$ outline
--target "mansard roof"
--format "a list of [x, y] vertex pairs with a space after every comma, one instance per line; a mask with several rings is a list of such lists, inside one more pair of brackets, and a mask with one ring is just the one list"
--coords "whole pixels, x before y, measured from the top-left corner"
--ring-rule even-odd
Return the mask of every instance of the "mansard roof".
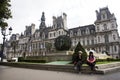
[[81, 26], [74, 28], [69, 29], [69, 31], [72, 30], [76, 30], [80, 29], [81, 30], [85, 30], [87, 28], [91, 29], [95, 29], [95, 25], [94, 24], [90, 24], [90, 25]]
[[69, 35], [72, 30], [73, 34], [77, 33], [79, 29], [82, 33], [82, 31], [86, 31], [86, 29], [89, 29], [90, 33], [92, 32], [90, 31], [94, 31], [95, 33], [95, 25], [94, 24], [90, 24], [90, 25], [81, 26], [74, 28], [69, 29], [68, 34], [69, 32]]
[[105, 8], [100, 8], [98, 13], [97, 9], [96, 11], [97, 15], [97, 20], [101, 20], [101, 16], [103, 13], [102, 14], [103, 10], [106, 14], [107, 16], [107, 19], [109, 19], [114, 15], [112, 14], [111, 13], [108, 8], [109, 7], [103, 7]]
[[48, 34], [51, 29], [51, 27], [47, 27], [45, 28], [40, 32], [40, 36], [42, 36], [43, 32], [45, 34], [45, 38], [48, 38]]

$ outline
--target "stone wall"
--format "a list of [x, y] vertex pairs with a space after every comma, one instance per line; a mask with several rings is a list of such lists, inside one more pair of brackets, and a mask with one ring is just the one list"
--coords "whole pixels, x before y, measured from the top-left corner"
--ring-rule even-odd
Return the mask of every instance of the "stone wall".
[[29, 56], [31, 57], [26, 57], [26, 59], [33, 59], [46, 60], [46, 62], [57, 61], [72, 61], [72, 55], [48, 55], [50, 56], [46, 55], [48, 56], [31, 56], [33, 57]]

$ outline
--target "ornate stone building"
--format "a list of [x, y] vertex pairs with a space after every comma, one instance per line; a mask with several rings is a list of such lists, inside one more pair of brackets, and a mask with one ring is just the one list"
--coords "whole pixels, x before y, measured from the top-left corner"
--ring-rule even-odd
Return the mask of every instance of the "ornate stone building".
[[[72, 41], [72, 45], [71, 49], [75, 47], [79, 41], [83, 46], [84, 48], [88, 50], [92, 49], [96, 51], [97, 52], [107, 52], [114, 57], [120, 57], [120, 38], [119, 36], [117, 27], [118, 27], [115, 16], [109, 11], [108, 7], [103, 7], [105, 8], [102, 8], [98, 11], [96, 11], [96, 19], [94, 23], [89, 25], [81, 26], [75, 28], [67, 29], [67, 16], [64, 12], [61, 16], [57, 17], [53, 16], [53, 25], [51, 26], [46, 26], [45, 19], [45, 14], [43, 11], [41, 18], [39, 29], [35, 29], [35, 25], [33, 24], [29, 25], [31, 26], [26, 26], [26, 29], [23, 34], [15, 36], [12, 35], [9, 41], [7, 42], [11, 44], [11, 43], [16, 42], [17, 44], [16, 49], [14, 55], [13, 52], [14, 52], [13, 48], [9, 46], [7, 52], [9, 57], [27, 56], [42, 56], [46, 54], [50, 54], [50, 53], [55, 51], [54, 44], [54, 39], [59, 36], [62, 35], [69, 35]], [[17, 38], [14, 38], [15, 37]]]

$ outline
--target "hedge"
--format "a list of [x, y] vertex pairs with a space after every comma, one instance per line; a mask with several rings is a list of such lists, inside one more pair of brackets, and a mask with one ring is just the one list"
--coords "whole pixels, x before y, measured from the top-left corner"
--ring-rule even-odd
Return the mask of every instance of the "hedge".
[[18, 60], [18, 62], [25, 62], [38, 63], [46, 63], [46, 60], [34, 59], [24, 59], [23, 57], [19, 57]]
[[100, 62], [107, 61], [120, 61], [120, 59], [118, 59], [109, 58], [105, 59], [97, 59], [96, 62]]

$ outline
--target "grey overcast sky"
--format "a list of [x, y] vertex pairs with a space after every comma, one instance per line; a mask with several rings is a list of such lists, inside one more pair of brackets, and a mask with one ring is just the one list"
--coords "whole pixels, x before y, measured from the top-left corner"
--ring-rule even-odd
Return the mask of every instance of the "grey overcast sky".
[[[46, 22], [46, 24], [47, 26], [52, 25], [52, 16], [60, 16], [64, 11], [67, 15], [67, 27], [70, 28], [92, 24], [94, 24], [94, 22], [96, 19], [96, 15], [95, 10], [99, 10], [101, 8], [108, 6], [109, 9], [111, 13], [114, 13], [117, 19], [118, 29], [119, 29], [120, 29], [120, 5], [120, 0], [11, 0], [11, 9], [13, 18], [8, 20], [9, 26], [12, 26], [13, 30], [12, 34], [17, 33], [19, 33], [24, 32], [26, 24], [27, 25], [31, 25], [31, 23], [34, 23], [36, 25], [36, 29], [38, 29], [40, 22], [41, 16], [43, 11], [45, 12]], [[0, 35], [0, 44], [2, 41], [2, 35]], [[119, 34], [120, 32], [120, 30], [119, 30]]]

